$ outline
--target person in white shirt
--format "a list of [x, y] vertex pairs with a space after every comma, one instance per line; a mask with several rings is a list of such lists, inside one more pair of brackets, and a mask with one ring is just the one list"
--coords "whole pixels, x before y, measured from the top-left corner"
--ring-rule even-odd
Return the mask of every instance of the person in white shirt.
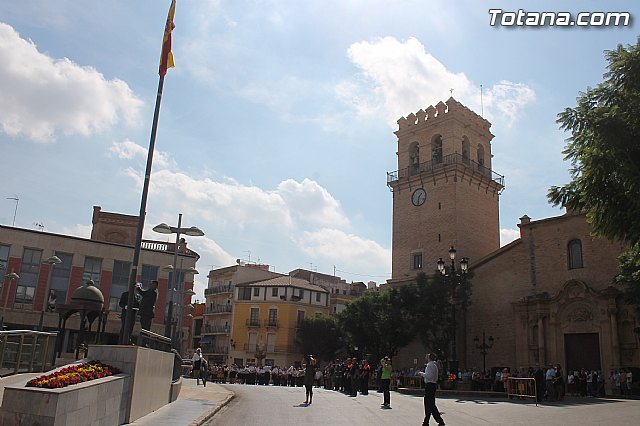
[[201, 348], [197, 348], [192, 357], [192, 370], [194, 378], [196, 378], [198, 386], [200, 379], [201, 362], [202, 363], [203, 356], [201, 352]]
[[425, 389], [424, 402], [425, 417], [423, 422], [423, 426], [428, 426], [431, 416], [438, 422], [438, 426], [444, 426], [445, 424], [436, 405], [436, 401], [435, 398], [439, 373], [435, 354], [430, 353], [425, 356], [427, 363], [424, 372], [419, 372], [418, 374], [423, 377]]

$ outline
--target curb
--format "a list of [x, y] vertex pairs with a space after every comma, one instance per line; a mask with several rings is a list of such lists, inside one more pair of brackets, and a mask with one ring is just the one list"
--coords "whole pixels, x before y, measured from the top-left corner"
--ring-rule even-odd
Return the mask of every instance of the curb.
[[224, 407], [236, 396], [232, 393], [229, 395], [215, 407], [212, 410], [196, 419], [196, 420], [189, 424], [189, 426], [200, 426], [209, 420]]

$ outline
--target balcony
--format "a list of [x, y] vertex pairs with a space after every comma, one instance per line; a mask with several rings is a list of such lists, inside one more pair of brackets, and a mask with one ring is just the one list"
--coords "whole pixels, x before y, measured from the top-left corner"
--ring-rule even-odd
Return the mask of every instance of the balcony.
[[[263, 347], [266, 354], [290, 353], [294, 353], [298, 352], [297, 348], [292, 345], [282, 345], [268, 346], [268, 345]], [[246, 352], [250, 353], [254, 353], [258, 350], [258, 345], [254, 343], [255, 344], [244, 344], [242, 349]]]
[[219, 346], [207, 345], [202, 345], [202, 351], [207, 354], [214, 354], [212, 355], [221, 354], [228, 354], [229, 352], [229, 347], [227, 346], [223, 346], [217, 345]]
[[206, 324], [202, 327], [201, 332], [201, 334], [226, 334], [230, 333], [230, 327], [228, 326], [222, 326], [206, 325]]
[[455, 153], [443, 157], [422, 163], [413, 165], [409, 167], [392, 172], [387, 172], [387, 186], [391, 186], [401, 180], [414, 176], [418, 176], [424, 174], [432, 175], [447, 170], [453, 169], [455, 167], [446, 167], [459, 165], [466, 169], [470, 169], [471, 172], [479, 174], [497, 183], [501, 188], [504, 187], [504, 177], [483, 165], [476, 162], [457, 153]]
[[215, 295], [219, 294], [228, 293], [233, 293], [234, 289], [234, 287], [230, 285], [225, 285], [227, 286], [216, 286], [208, 288], [206, 288], [204, 292], [205, 296]]
[[246, 326], [249, 327], [260, 327], [260, 320], [258, 319], [247, 319], [246, 322]]
[[232, 307], [229, 303], [225, 305], [214, 305], [216, 306], [206, 308], [204, 312], [205, 315], [210, 314], [227, 314], [232, 312]]
[[279, 326], [277, 319], [266, 319], [268, 320], [264, 320], [264, 326], [268, 328], [278, 328]]
[[[176, 243], [154, 241], [152, 240], [142, 240], [141, 244], [141, 248], [147, 250], [166, 252], [173, 254], [176, 250]], [[178, 253], [196, 257], [200, 257], [197, 253], [179, 244], [178, 247]]]

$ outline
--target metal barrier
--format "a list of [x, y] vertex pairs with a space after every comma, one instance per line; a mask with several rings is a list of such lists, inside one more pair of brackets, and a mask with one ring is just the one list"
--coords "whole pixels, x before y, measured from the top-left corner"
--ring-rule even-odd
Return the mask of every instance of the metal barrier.
[[513, 397], [526, 398], [533, 398], [537, 406], [538, 399], [536, 382], [534, 378], [522, 378], [508, 377], [506, 384], [506, 390], [507, 398], [512, 399]]
[[55, 343], [58, 333], [56, 332], [44, 332], [28, 330], [13, 330], [11, 331], [0, 331], [0, 376], [4, 376], [14, 374], [28, 372], [38, 372], [47, 371], [53, 367], [55, 362]]
[[171, 344], [172, 340], [166, 337], [152, 332], [147, 330], [141, 329], [138, 341], [138, 346], [145, 347], [166, 352], [171, 352], [172, 348]]

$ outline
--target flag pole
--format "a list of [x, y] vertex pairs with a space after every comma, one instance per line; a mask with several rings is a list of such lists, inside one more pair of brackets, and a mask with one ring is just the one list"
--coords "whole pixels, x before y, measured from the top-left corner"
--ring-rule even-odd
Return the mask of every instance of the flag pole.
[[135, 323], [135, 313], [133, 308], [140, 256], [148, 193], [157, 129], [164, 82], [164, 78], [168, 69], [174, 66], [173, 56], [171, 51], [172, 37], [171, 35], [174, 28], [174, 17], [176, 4], [176, 0], [172, 0], [169, 10], [165, 26], [163, 41], [160, 59], [159, 74], [159, 80], [148, 153], [137, 228], [133, 260], [131, 267], [131, 273], [129, 281], [128, 292], [127, 306], [125, 318], [125, 326], [120, 336], [120, 344], [129, 344], [131, 341], [131, 332]]
[[146, 168], [141, 200], [134, 252], [128, 291], [128, 297], [126, 313], [125, 326], [121, 337], [120, 344], [129, 344], [131, 337], [130, 332], [135, 324], [134, 312], [133, 307], [138, 268], [140, 257], [144, 224], [150, 179], [157, 129], [164, 82], [164, 75], [160, 75], [158, 87], [152, 127], [147, 159]]

